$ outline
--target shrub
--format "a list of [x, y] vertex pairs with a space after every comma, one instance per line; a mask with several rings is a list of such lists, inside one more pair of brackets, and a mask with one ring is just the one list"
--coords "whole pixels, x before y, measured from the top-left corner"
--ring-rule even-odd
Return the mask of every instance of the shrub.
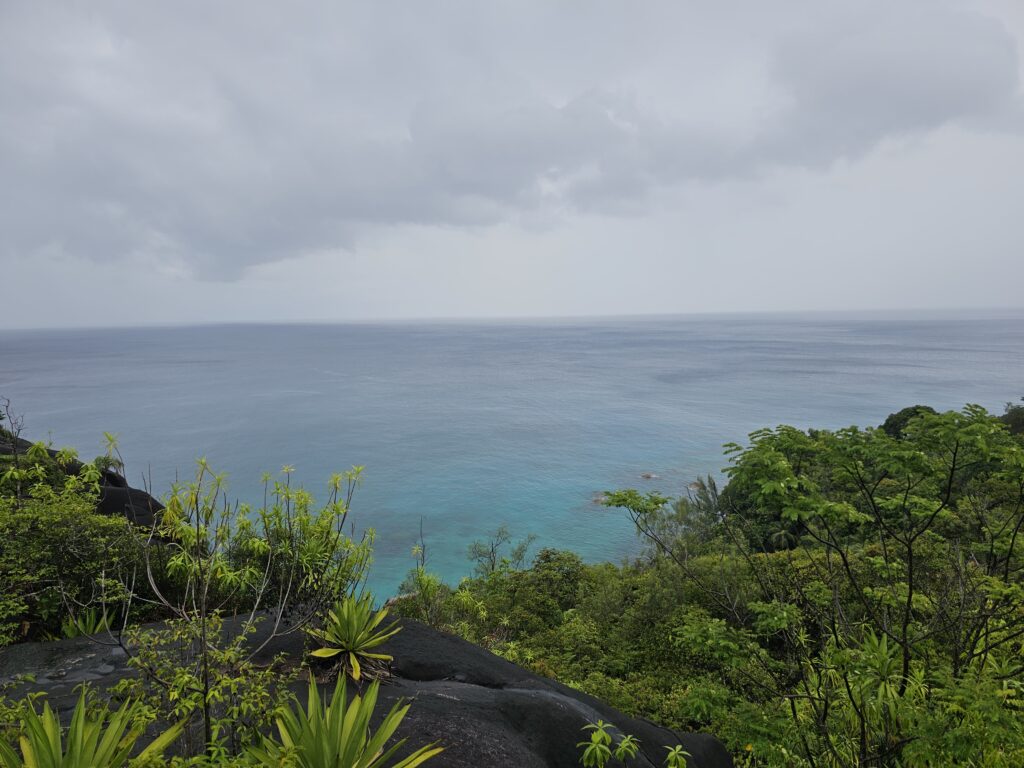
[[368, 594], [359, 599], [349, 595], [329, 610], [323, 629], [308, 629], [309, 635], [327, 644], [311, 653], [314, 657], [328, 659], [341, 655], [341, 667], [344, 673], [358, 682], [365, 672], [372, 677], [380, 673], [382, 664], [391, 661], [392, 656], [372, 651], [400, 631], [397, 620], [382, 629], [377, 629], [388, 615], [387, 607], [374, 611], [372, 595]]
[[259, 745], [245, 750], [255, 766], [269, 768], [290, 765], [300, 768], [415, 768], [444, 750], [435, 743], [419, 748], [407, 756], [390, 762], [407, 741], [403, 738], [385, 750], [385, 745], [395, 732], [409, 710], [409, 705], [399, 701], [386, 713], [377, 731], [371, 731], [370, 724], [377, 702], [379, 682], [372, 682], [364, 695], [347, 700], [346, 677], [340, 676], [330, 703], [322, 702], [314, 679], [309, 680], [307, 708], [294, 705], [283, 709], [276, 718], [279, 739], [267, 738]]
[[117, 600], [120, 595], [118, 583], [139, 562], [141, 542], [131, 523], [125, 519], [95, 513], [95, 491], [84, 478], [71, 478], [63, 488], [55, 489], [48, 484], [38, 483], [31, 488], [27, 497], [0, 496], [0, 582], [5, 586], [0, 595], [0, 645], [23, 639], [59, 633], [63, 619], [77, 607]]
[[[583, 726], [584, 731], [590, 731], [589, 739], [578, 743], [577, 747], [582, 749], [580, 763], [586, 768], [604, 768], [613, 757], [623, 764], [636, 757], [640, 749], [640, 742], [632, 735], [621, 735], [616, 742], [611, 732], [615, 726], [602, 720]], [[690, 754], [679, 745], [665, 748], [667, 753], [664, 762], [665, 768], [686, 768]]]
[[[293, 672], [276, 665], [257, 667], [253, 660], [276, 638], [302, 630], [330, 603], [364, 578], [370, 555], [370, 536], [356, 543], [343, 532], [360, 469], [331, 478], [329, 499], [319, 508], [308, 491], [290, 485], [290, 467], [265, 495], [269, 503], [257, 510], [229, 502], [224, 493], [224, 477], [213, 473], [204, 460], [199, 462], [194, 481], [175, 485], [153, 536], [144, 547], [140, 571], [155, 593], [154, 602], [173, 618], [166, 630], [131, 632], [130, 643], [136, 645], [132, 664], [143, 673], [139, 679], [125, 683], [164, 713], [200, 721], [203, 742], [186, 741], [187, 753], [224, 761], [239, 752], [269, 720]], [[126, 582], [128, 605], [144, 599]], [[162, 577], [172, 581], [168, 589], [154, 587]], [[265, 622], [256, 641], [258, 623]]]
[[[1004, 414], [1000, 417], [1001, 421], [1006, 425], [1010, 433], [1014, 435], [1024, 434], [1024, 405], [1021, 404], [1007, 403]], [[1024, 398], [1020, 399], [1024, 402]]]
[[884, 422], [881, 427], [884, 432], [895, 439], [902, 439], [904, 435], [904, 431], [912, 420], [922, 415], [927, 414], [933, 415], [937, 412], [929, 406], [919, 404], [904, 408], [897, 412], [889, 415]]
[[[0, 768], [122, 768], [127, 765], [145, 728], [144, 708], [137, 703], [129, 701], [116, 710], [90, 704], [84, 689], [72, 714], [66, 734], [62, 731], [60, 720], [46, 702], [38, 713], [32, 703], [25, 703], [20, 719], [20, 759], [13, 749], [0, 740]], [[135, 755], [133, 762], [140, 763], [160, 755], [181, 733], [183, 725], [179, 723], [166, 730]]]
[[189, 619], [169, 620], [163, 629], [129, 628], [125, 644], [132, 652], [128, 665], [141, 674], [125, 678], [116, 686], [115, 692], [141, 702], [163, 721], [181, 721], [190, 726], [197, 722], [202, 725], [202, 740], [198, 739], [192, 727], [186, 732], [182, 747], [187, 755], [205, 754], [210, 759], [225, 761], [259, 738], [259, 734], [272, 724], [274, 710], [286, 701], [288, 683], [294, 679], [294, 672], [277, 657], [268, 665], [258, 665], [251, 660], [250, 638], [256, 630], [255, 622], [239, 622], [239, 626], [226, 627], [223, 619], [215, 613], [202, 622]]

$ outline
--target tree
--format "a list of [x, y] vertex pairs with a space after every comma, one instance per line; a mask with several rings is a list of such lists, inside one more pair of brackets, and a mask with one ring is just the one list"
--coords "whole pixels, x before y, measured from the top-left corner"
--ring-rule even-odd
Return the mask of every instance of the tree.
[[[1024, 406], [1007, 402], [1004, 414], [1000, 417], [1002, 422], [1006, 425], [1011, 434], [1017, 435], [1024, 434]], [[1020, 399], [1024, 403], [1024, 396]]]
[[906, 428], [911, 420], [925, 414], [929, 414], [933, 415], [937, 413], [934, 409], [929, 406], [919, 404], [904, 408], [897, 412], [889, 415], [886, 419], [881, 428], [886, 434], [895, 439], [901, 439]]
[[467, 551], [467, 558], [474, 563], [474, 571], [476, 575], [484, 577], [493, 573], [502, 567], [516, 570], [521, 568], [530, 547], [537, 538], [531, 534], [513, 545], [507, 556], [502, 554], [504, 547], [511, 542], [511, 534], [507, 526], [502, 525], [485, 541], [475, 541], [470, 544]]
[[[983, 408], [968, 405], [963, 411], [939, 414], [917, 411], [895, 435], [884, 429], [800, 430], [786, 426], [754, 432], [747, 447], [730, 446], [729, 484], [720, 498], [722, 561], [741, 559], [751, 580], [738, 589], [708, 577], [665, 532], [666, 500], [629, 491], [609, 495], [609, 503], [626, 507], [641, 533], [699, 589], [716, 615], [737, 631], [757, 638], [771, 656], [753, 654], [777, 700], [786, 702], [790, 717], [790, 738], [810, 766], [916, 766], [961, 763], [1016, 765], [1024, 756], [1020, 693], [1024, 688], [1024, 564], [1020, 544], [1024, 515], [1024, 445]], [[792, 546], [776, 551], [765, 545], [765, 521], [782, 523], [794, 538]]]

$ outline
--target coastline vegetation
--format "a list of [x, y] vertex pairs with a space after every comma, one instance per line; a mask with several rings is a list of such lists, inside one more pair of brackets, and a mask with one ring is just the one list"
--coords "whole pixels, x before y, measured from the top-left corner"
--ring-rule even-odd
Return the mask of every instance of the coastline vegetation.
[[[457, 634], [524, 666], [670, 728], [708, 731], [726, 742], [739, 766], [1020, 766], [1024, 759], [1024, 406], [1010, 403], [1000, 417], [974, 405], [946, 414], [918, 405], [892, 415], [882, 427], [831, 431], [782, 426], [753, 433], [746, 445], [730, 445], [725, 484], [704, 477], [675, 497], [627, 489], [605, 492], [604, 503], [628, 516], [644, 544], [643, 555], [621, 564], [587, 564], [571, 551], [539, 549], [530, 536], [516, 542], [506, 527], [467, 548], [474, 574], [454, 587], [430, 572], [424, 547], [390, 611]], [[290, 471], [266, 479], [264, 503], [255, 509], [227, 501], [222, 479], [201, 461], [192, 481], [174, 486], [152, 529], [95, 510], [102, 476], [123, 466], [114, 443], [93, 463], [38, 443], [20, 450], [18, 420], [6, 409], [0, 439], [15, 447], [0, 460], [0, 644], [97, 633], [124, 648], [138, 674], [118, 687], [124, 708], [111, 711], [84, 691], [66, 743], [110, 747], [111, 760], [67, 757], [53, 713], [33, 697], [15, 702], [0, 693], [0, 765], [384, 765], [392, 753], [381, 748], [408, 708], [394, 708], [376, 733], [369, 728], [378, 676], [391, 658], [375, 649], [397, 630], [363, 587], [372, 556], [373, 533], [356, 540], [345, 533], [360, 468], [332, 477], [324, 503], [290, 482]], [[338, 705], [311, 696], [304, 711], [288, 690], [319, 658], [342, 659], [325, 673], [338, 678]], [[595, 723], [580, 745], [584, 765], [636, 756], [628, 735], [611, 742], [608, 724]], [[260, 657], [273, 639], [292, 632], [306, 637], [307, 660]], [[141, 757], [126, 758], [152, 723], [172, 724]], [[345, 678], [370, 686], [344, 709]], [[438, 754], [429, 744], [414, 753], [413, 766]], [[40, 763], [34, 734], [55, 755]], [[159, 757], [173, 740], [175, 757]], [[685, 765], [679, 751], [665, 760]]]
[[[1000, 418], [976, 406], [942, 414], [920, 406], [896, 414], [881, 428], [828, 431], [781, 427], [754, 432], [746, 446], [732, 445], [725, 488], [705, 477], [674, 498], [631, 490], [607, 491], [604, 502], [630, 516], [647, 549], [640, 558], [621, 564], [585, 564], [571, 552], [541, 549], [526, 567], [504, 531], [497, 534], [506, 556], [478, 558], [476, 575], [448, 588], [417, 566], [395, 610], [449, 629], [510, 659], [601, 698], [624, 712], [682, 730], [707, 730], [725, 741], [740, 766], [1024, 766], [1024, 406], [1010, 404]], [[493, 548], [482, 542], [471, 549], [477, 555]]]
[[[361, 644], [344, 652], [380, 660], [370, 649], [380, 641], [379, 613], [366, 610], [373, 598], [362, 589], [371, 560], [373, 531], [353, 540], [345, 530], [361, 470], [357, 467], [329, 479], [327, 499], [319, 505], [308, 491], [291, 485], [289, 467], [277, 479], [265, 477], [264, 503], [256, 509], [228, 501], [223, 480], [200, 459], [193, 480], [175, 485], [151, 528], [138, 526], [124, 516], [97, 512], [102, 474], [124, 466], [111, 439], [105, 456], [84, 464], [70, 451], [53, 452], [44, 444], [24, 445], [8, 407], [0, 438], [11, 450], [3, 454], [0, 491], [0, 644], [95, 633], [97, 641], [122, 648], [134, 673], [107, 692], [126, 703], [110, 713], [91, 689], [84, 688], [66, 733], [47, 703], [37, 712], [37, 695], [13, 701], [0, 690], [0, 764], [5, 768], [105, 768], [122, 765], [218, 766], [295, 765], [340, 768], [412, 768], [440, 752], [433, 744], [397, 760], [393, 748], [380, 750], [409, 707], [395, 707], [376, 732], [368, 726], [376, 702], [375, 687], [350, 702], [310, 700], [302, 713], [289, 686], [307, 672], [307, 659], [267, 655], [266, 648], [285, 635], [319, 637], [323, 624], [333, 640], [331, 616], [348, 617], [346, 628]], [[135, 748], [144, 731], [165, 726], [146, 748]], [[360, 678], [358, 668], [342, 667], [333, 674]], [[160, 755], [169, 748], [176, 754], [167, 762]]]

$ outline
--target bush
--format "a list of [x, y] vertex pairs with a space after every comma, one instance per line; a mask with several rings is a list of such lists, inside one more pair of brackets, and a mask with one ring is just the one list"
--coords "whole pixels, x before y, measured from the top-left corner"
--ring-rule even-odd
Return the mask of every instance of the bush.
[[95, 513], [95, 490], [81, 478], [72, 478], [59, 490], [45, 483], [34, 484], [26, 498], [0, 496], [0, 583], [5, 584], [0, 599], [0, 645], [60, 632], [62, 622], [90, 606], [116, 602], [121, 596], [120, 579], [139, 562], [141, 542], [133, 526], [125, 519]]
[[297, 768], [414, 768], [440, 753], [444, 749], [434, 744], [418, 748], [406, 757], [392, 760], [405, 743], [405, 738], [384, 749], [408, 711], [409, 705], [399, 702], [384, 716], [378, 729], [371, 732], [370, 721], [375, 711], [380, 682], [374, 681], [363, 695], [357, 695], [348, 701], [345, 676], [340, 676], [330, 703], [322, 702], [314, 679], [310, 679], [305, 710], [295, 705], [283, 708], [275, 719], [280, 739], [267, 738], [261, 745], [247, 750], [253, 765], [271, 768], [287, 765]]
[[311, 652], [314, 658], [330, 659], [340, 656], [339, 664], [343, 675], [358, 681], [365, 676], [374, 678], [386, 670], [386, 664], [392, 660], [391, 656], [374, 650], [400, 631], [397, 620], [384, 627], [380, 626], [389, 613], [387, 607], [373, 611], [373, 595], [367, 594], [362, 597], [347, 596], [330, 608], [321, 628], [312, 628], [307, 631], [309, 635], [326, 645]]
[[904, 408], [899, 411], [888, 416], [882, 425], [881, 429], [892, 438], [897, 439], [902, 439], [904, 435], [904, 431], [911, 420], [925, 414], [935, 415], [937, 411], [929, 406], [919, 404]]
[[1024, 405], [1011, 403], [1007, 403], [1004, 414], [1000, 417], [1001, 421], [1006, 425], [1010, 433], [1014, 435], [1024, 434]]
[[130, 700], [115, 710], [89, 702], [87, 692], [83, 689], [65, 733], [56, 714], [46, 702], [38, 713], [33, 702], [24, 702], [19, 719], [21, 760], [11, 747], [0, 741], [0, 768], [123, 768], [129, 764], [140, 765], [153, 758], [159, 757], [181, 734], [183, 726], [179, 723], [169, 728], [139, 751], [136, 746], [147, 724], [145, 708]]

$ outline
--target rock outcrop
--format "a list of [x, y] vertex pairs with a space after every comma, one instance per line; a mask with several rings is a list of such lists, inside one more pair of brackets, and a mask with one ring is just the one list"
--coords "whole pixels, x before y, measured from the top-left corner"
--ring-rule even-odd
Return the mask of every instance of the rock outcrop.
[[[731, 768], [733, 762], [721, 743], [710, 735], [673, 732], [645, 720], [630, 718], [601, 701], [530, 672], [457, 637], [430, 628], [416, 621], [404, 620], [403, 629], [385, 648], [394, 657], [392, 678], [382, 687], [378, 715], [399, 698], [414, 700], [398, 734], [414, 746], [440, 740], [447, 749], [428, 764], [436, 768], [505, 768], [578, 768], [580, 751], [575, 744], [586, 738], [583, 725], [601, 718], [641, 740], [641, 751], [631, 765], [647, 767], [662, 765], [665, 747], [680, 744], [691, 754], [690, 768]], [[104, 645], [86, 637], [53, 642], [20, 644], [0, 650], [0, 682], [27, 673], [35, 676], [34, 682], [21, 684], [16, 694], [45, 690], [51, 705], [66, 714], [77, 700], [76, 686], [87, 681], [102, 691], [130, 673], [124, 652], [115, 645]], [[264, 662], [280, 653], [300, 660], [303, 643], [299, 632], [273, 640], [261, 653]], [[295, 685], [296, 694], [301, 695], [304, 685]]]
[[[97, 511], [103, 514], [113, 515], [122, 514], [136, 524], [147, 527], [151, 527], [158, 514], [164, 507], [160, 502], [145, 491], [130, 487], [123, 476], [111, 470], [102, 470], [100, 482], [100, 494], [97, 504]], [[32, 443], [21, 438], [13, 438], [0, 434], [0, 455], [26, 454]], [[70, 475], [81, 471], [82, 463], [74, 460], [65, 469]], [[57, 457], [57, 451], [49, 449], [51, 457]]]

